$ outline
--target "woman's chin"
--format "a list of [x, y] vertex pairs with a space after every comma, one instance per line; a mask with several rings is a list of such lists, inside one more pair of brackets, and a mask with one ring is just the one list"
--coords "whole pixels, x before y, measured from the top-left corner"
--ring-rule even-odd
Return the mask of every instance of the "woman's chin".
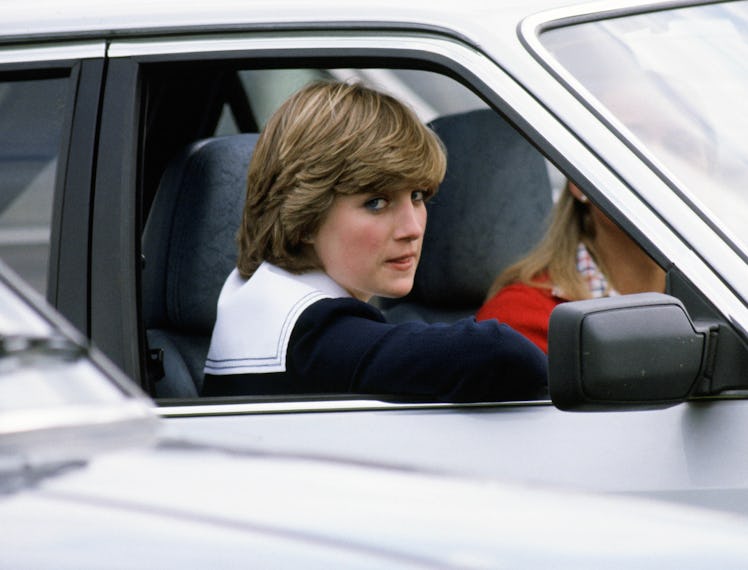
[[413, 286], [412, 280], [409, 284], [403, 284], [399, 286], [395, 286], [387, 288], [388, 289], [377, 294], [381, 297], [396, 299], [403, 297], [407, 295], [412, 290]]

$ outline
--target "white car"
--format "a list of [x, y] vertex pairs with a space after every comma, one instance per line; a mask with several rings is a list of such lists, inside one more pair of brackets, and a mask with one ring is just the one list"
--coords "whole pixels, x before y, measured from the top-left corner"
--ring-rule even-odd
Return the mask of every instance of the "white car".
[[0, 569], [205, 568], [582, 568], [743, 568], [748, 555], [748, 522], [743, 517], [637, 499], [611, 498], [554, 489], [546, 486], [501, 482], [320, 455], [308, 455], [241, 447], [209, 445], [167, 436], [148, 399], [96, 351], [87, 347], [70, 327], [51, 312], [26, 301], [17, 293], [28, 286], [6, 275], [6, 267], [0, 267], [0, 316], [5, 334], [0, 338], [0, 503]]
[[[76, 0], [64, 3], [27, 1], [6, 9], [0, 27], [0, 252], [5, 260], [157, 403], [169, 436], [237, 450], [332, 458], [465, 476], [660, 499], [748, 516], [748, 224], [748, 143], [747, 2], [574, 2], [566, 0], [432, 2], [254, 1], [98, 3]], [[212, 399], [198, 397], [218, 290], [235, 262], [233, 243], [249, 147], [274, 107], [303, 82], [320, 77], [364, 80], [409, 102], [427, 123], [458, 127], [439, 131], [449, 151], [449, 173], [429, 213], [429, 225], [414, 293], [399, 304], [381, 304], [389, 319], [452, 320], [475, 312], [495, 274], [535, 244], [561, 179], [570, 178], [668, 273], [667, 293], [561, 305], [550, 322], [550, 401], [456, 404], [401, 402], [397, 394], [311, 394]]]

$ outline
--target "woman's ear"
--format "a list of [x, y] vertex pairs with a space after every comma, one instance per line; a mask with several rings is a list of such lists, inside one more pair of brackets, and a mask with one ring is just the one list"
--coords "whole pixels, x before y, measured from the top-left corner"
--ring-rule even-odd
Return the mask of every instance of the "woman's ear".
[[567, 185], [569, 191], [575, 199], [584, 204], [588, 202], [588, 197], [572, 182], [568, 180]]

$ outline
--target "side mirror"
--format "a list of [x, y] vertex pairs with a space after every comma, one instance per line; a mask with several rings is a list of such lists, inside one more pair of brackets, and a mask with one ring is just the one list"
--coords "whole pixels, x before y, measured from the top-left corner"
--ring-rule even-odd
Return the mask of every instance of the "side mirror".
[[679, 299], [655, 292], [565, 303], [557, 306], [551, 314], [549, 326], [549, 389], [552, 402], [561, 410], [616, 410], [664, 407], [684, 401], [695, 389], [703, 375], [710, 350], [710, 327], [696, 327]]

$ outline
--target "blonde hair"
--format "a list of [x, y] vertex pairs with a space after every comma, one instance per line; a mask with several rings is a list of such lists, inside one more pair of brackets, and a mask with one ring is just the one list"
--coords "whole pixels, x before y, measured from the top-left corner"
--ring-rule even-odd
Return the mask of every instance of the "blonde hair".
[[336, 196], [368, 192], [390, 192], [404, 188], [420, 189], [429, 194], [435, 193], [445, 174], [446, 158], [443, 146], [436, 134], [422, 124], [412, 111], [392, 97], [361, 85], [338, 82], [313, 82], [294, 94], [273, 114], [259, 138], [248, 171], [246, 200], [238, 239], [239, 253], [237, 265], [242, 276], [248, 278], [264, 260], [295, 273], [300, 273], [321, 267], [309, 241], [319, 228]]
[[[517, 282], [540, 288], [559, 288], [569, 300], [580, 300], [590, 298], [591, 293], [576, 267], [577, 246], [580, 242], [584, 243], [594, 258], [599, 260], [594, 247], [594, 227], [590, 219], [588, 205], [576, 200], [570, 191], [567, 183], [552, 211], [549, 226], [543, 238], [534, 249], [521, 260], [506, 268], [494, 281], [487, 295], [488, 300], [505, 286]], [[548, 279], [542, 279], [546, 274]]]

